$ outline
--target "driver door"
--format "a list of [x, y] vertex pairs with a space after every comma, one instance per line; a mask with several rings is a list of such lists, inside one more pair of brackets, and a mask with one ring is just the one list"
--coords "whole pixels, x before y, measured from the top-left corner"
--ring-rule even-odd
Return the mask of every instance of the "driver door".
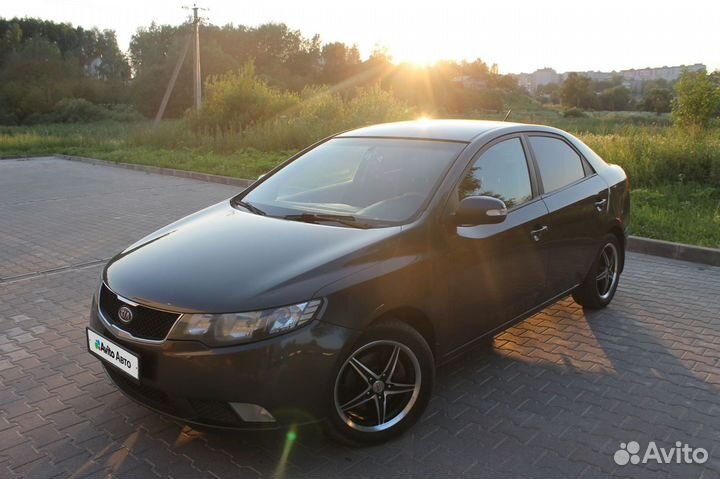
[[503, 200], [508, 208], [508, 215], [502, 223], [486, 225], [451, 227], [448, 236], [447, 258], [450, 320], [449, 329], [452, 347], [458, 347], [500, 326], [537, 305], [545, 288], [545, 271], [541, 248], [535, 232], [549, 212], [539, 197], [521, 136], [501, 138], [482, 150], [469, 167], [453, 196], [452, 209], [466, 196], [491, 196]]

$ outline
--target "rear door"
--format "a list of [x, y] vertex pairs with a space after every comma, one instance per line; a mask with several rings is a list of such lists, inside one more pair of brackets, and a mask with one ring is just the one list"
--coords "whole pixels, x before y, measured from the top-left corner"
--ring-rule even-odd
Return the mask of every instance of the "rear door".
[[606, 183], [574, 147], [560, 135], [541, 133], [527, 133], [527, 140], [536, 168], [539, 186], [542, 192], [542, 198], [549, 212], [543, 223], [547, 228], [538, 242], [547, 261], [546, 277], [547, 291], [545, 299], [555, 296], [582, 282], [589, 269], [604, 232], [602, 217], [608, 206], [608, 189]]

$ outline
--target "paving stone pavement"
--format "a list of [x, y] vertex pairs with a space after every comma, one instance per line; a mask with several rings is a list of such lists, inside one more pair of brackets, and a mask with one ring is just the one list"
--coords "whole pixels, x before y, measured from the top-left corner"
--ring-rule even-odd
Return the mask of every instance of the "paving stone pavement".
[[[568, 298], [497, 336], [491, 346], [480, 348], [442, 368], [432, 402], [420, 423], [400, 439], [379, 447], [351, 449], [327, 442], [315, 428], [300, 429], [296, 441], [288, 441], [282, 433], [209, 433], [192, 430], [143, 408], [122, 395], [106, 377], [98, 361], [85, 350], [84, 333], [88, 310], [104, 262], [120, 249], [170, 221], [232, 195], [234, 187], [49, 158], [0, 161], [0, 477], [170, 477], [175, 478], [364, 477], [720, 477], [720, 268], [630, 253], [615, 301], [605, 311], [586, 313]], [[622, 443], [633, 441], [669, 448], [677, 441], [708, 450], [709, 460], [703, 465], [672, 464], [616, 465], [612, 456]]]

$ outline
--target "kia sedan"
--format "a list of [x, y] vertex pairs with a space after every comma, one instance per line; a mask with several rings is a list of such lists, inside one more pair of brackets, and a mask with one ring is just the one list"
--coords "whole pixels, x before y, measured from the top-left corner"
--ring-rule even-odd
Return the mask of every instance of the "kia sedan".
[[238, 195], [178, 221], [133, 244], [113, 258], [105, 268], [93, 302], [87, 336], [89, 351], [100, 359], [110, 377], [123, 392], [150, 408], [196, 426], [245, 429], [278, 428], [320, 421], [335, 438], [357, 444], [382, 442], [404, 431], [418, 419], [431, 396], [436, 366], [569, 294], [585, 308], [605, 308], [614, 297], [623, 268], [630, 205], [628, 180], [621, 167], [609, 165], [573, 135], [550, 127], [499, 122], [438, 120], [383, 124], [345, 132], [314, 144], [268, 173]]

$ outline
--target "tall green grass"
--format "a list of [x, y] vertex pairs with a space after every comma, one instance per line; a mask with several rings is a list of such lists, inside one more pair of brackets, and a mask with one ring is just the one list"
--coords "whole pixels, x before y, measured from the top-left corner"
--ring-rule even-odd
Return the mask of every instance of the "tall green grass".
[[644, 186], [664, 184], [670, 182], [686, 183], [693, 182], [700, 184], [720, 185], [720, 133], [717, 129], [697, 132], [691, 132], [679, 129], [666, 127], [628, 127], [615, 133], [607, 134], [586, 133], [579, 135], [583, 141], [608, 162], [622, 166], [635, 186]]
[[[174, 152], [177, 157], [217, 155], [233, 158], [243, 151], [292, 152], [335, 132], [356, 126], [400, 118], [406, 115], [401, 106], [376, 108], [375, 104], [383, 104], [384, 100], [376, 93], [372, 92], [345, 103], [334, 97], [318, 97], [304, 104], [302, 111], [290, 117], [279, 117], [236, 131], [219, 129], [212, 131], [189, 128], [184, 120], [166, 121], [156, 128], [149, 122], [129, 123], [102, 122], [86, 125], [43, 125], [20, 127], [0, 127], [0, 157], [59, 153], [78, 154], [93, 151], [120, 161], [132, 151], [142, 151], [151, 158], [155, 151]], [[622, 166], [628, 174], [634, 187], [690, 182], [720, 186], [720, 128], [692, 132], [665, 126], [626, 126], [607, 133], [577, 131], [573, 132], [607, 161]], [[233, 170], [239, 175], [243, 171], [240, 167]]]
[[[65, 153], [114, 161], [144, 164], [252, 179], [272, 168], [303, 146], [338, 130], [409, 115], [400, 108], [388, 110], [385, 105], [372, 106], [383, 99], [373, 94], [351, 107], [332, 97], [319, 97], [316, 103], [308, 103], [302, 112], [291, 116], [279, 117], [237, 131], [192, 129], [182, 120], [162, 122], [156, 129], [150, 122], [126, 123], [104, 122], [82, 125], [72, 124], [0, 127], [0, 157], [4, 157]], [[576, 134], [607, 161], [621, 165], [628, 174], [631, 182], [633, 202], [631, 232], [637, 235], [720, 248], [720, 128], [694, 133], [660, 125], [620, 124], [616, 115], [604, 124], [596, 117], [597, 124], [588, 126], [588, 118], [562, 120], [583, 120], [583, 123], [561, 124], [550, 121], [554, 116], [546, 113], [548, 119], [538, 122], [563, 127]]]

